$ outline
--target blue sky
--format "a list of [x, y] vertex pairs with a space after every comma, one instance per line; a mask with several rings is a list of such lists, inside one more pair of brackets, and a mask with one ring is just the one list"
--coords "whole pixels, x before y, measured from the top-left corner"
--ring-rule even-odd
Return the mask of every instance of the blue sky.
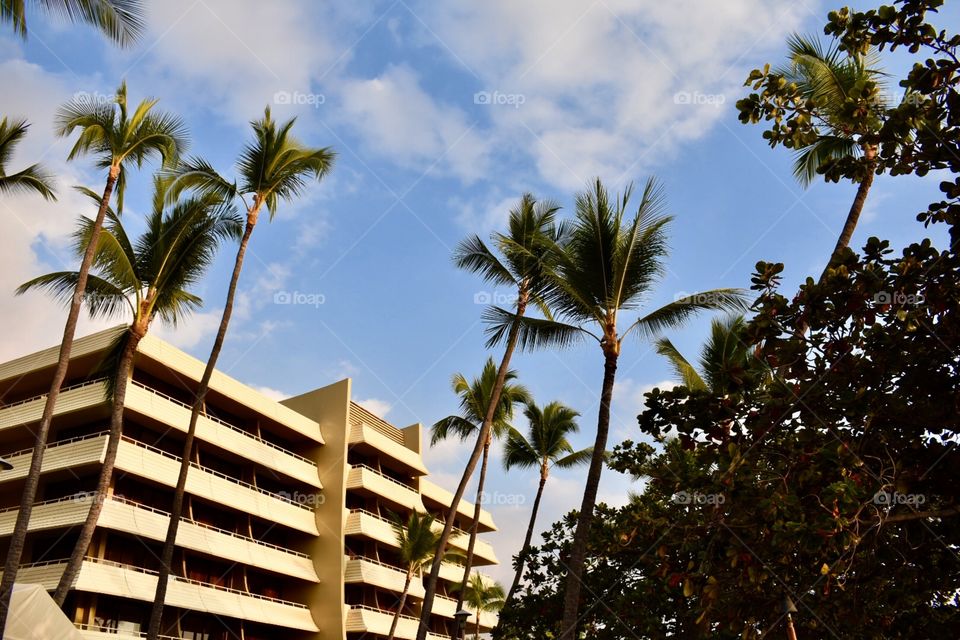
[[[103, 178], [84, 161], [65, 163], [67, 142], [53, 138], [54, 108], [74, 95], [109, 95], [125, 77], [132, 99], [156, 95], [164, 108], [182, 114], [191, 129], [192, 151], [227, 172], [248, 135], [247, 123], [269, 104], [279, 118], [297, 116], [297, 136], [310, 145], [334, 147], [340, 156], [330, 177], [256, 229], [241, 285], [241, 300], [219, 367], [235, 377], [280, 398], [351, 376], [357, 399], [396, 424], [431, 423], [457, 408], [448, 380], [455, 371], [474, 376], [487, 358], [477, 294], [505, 294], [452, 267], [450, 251], [468, 233], [486, 234], [502, 225], [512, 202], [524, 191], [556, 200], [569, 211], [575, 191], [597, 174], [614, 190], [654, 174], [664, 183], [672, 215], [670, 268], [648, 304], [662, 305], [681, 293], [716, 287], [746, 287], [756, 260], [785, 262], [784, 290], [792, 292], [805, 276], [819, 273], [832, 248], [853, 195], [853, 186], [818, 183], [804, 191], [792, 177], [790, 153], [766, 147], [759, 127], [739, 125], [734, 105], [749, 69], [784, 58], [784, 37], [792, 31], [819, 33], [831, 3], [742, 0], [661, 3], [606, 0], [591, 2], [396, 2], [336, 3], [174, 0], [151, 4], [147, 34], [137, 47], [119, 52], [87, 28], [58, 25], [34, 14], [27, 42], [0, 34], [0, 113], [28, 117], [34, 125], [13, 166], [42, 158], [59, 176], [62, 199], [54, 205], [20, 197], [0, 203], [4, 250], [0, 256], [0, 313], [19, 322], [0, 341], [0, 358], [10, 358], [57, 342], [63, 313], [41, 294], [14, 298], [12, 288], [39, 273], [73, 266], [66, 244], [76, 215], [87, 207], [67, 186], [80, 183], [100, 190]], [[564, 351], [520, 355], [512, 363], [540, 403], [561, 399], [582, 413], [580, 447], [592, 442], [603, 361], [595, 344]], [[882, 176], [875, 183], [853, 245], [875, 234], [899, 246], [928, 234], [913, 218], [936, 194], [938, 180]], [[615, 392], [612, 443], [635, 436], [643, 391], [671, 381], [670, 371], [647, 344], [635, 340], [625, 345]], [[517, 494], [532, 500], [535, 478], [503, 474], [496, 459], [490, 487], [506, 503], [491, 506], [503, 530], [493, 541], [505, 566], [493, 573], [505, 578], [526, 523], [526, 505], [515, 506]], [[232, 253], [226, 251], [200, 289], [206, 309], [176, 331], [155, 327], [159, 334], [204, 360], [220, 313]], [[541, 519], [542, 528], [578, 503], [583, 473], [570, 471], [551, 480]], [[453, 486], [464, 451], [451, 444], [425, 454], [442, 483]], [[148, 203], [150, 166], [129, 176], [128, 219], [132, 225]], [[670, 336], [684, 353], [695, 354], [710, 322], [706, 316]], [[608, 471], [600, 498], [622, 502], [631, 482]], [[893, 92], [905, 61], [886, 56]], [[957, 7], [949, 7], [939, 22], [957, 24]], [[280, 304], [287, 293], [306, 304]]]

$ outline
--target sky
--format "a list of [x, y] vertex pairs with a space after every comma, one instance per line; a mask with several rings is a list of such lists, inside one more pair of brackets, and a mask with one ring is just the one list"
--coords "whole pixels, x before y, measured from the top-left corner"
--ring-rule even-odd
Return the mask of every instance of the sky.
[[[655, 175], [664, 185], [672, 221], [667, 272], [643, 305], [649, 310], [690, 292], [719, 287], [747, 287], [756, 261], [785, 262], [783, 290], [789, 294], [808, 276], [820, 273], [832, 250], [853, 196], [853, 185], [817, 183], [804, 190], [792, 176], [790, 152], [766, 146], [759, 127], [739, 124], [734, 103], [748, 92], [741, 84], [751, 69], [783, 60], [788, 33], [821, 33], [827, 12], [839, 5], [808, 0], [643, 1], [613, 0], [315, 2], [235, 0], [167, 0], [148, 3], [147, 32], [135, 47], [119, 50], [90, 29], [31, 14], [27, 40], [0, 31], [0, 114], [23, 117], [33, 123], [10, 168], [41, 161], [57, 175], [60, 200], [51, 204], [29, 195], [0, 199], [0, 361], [54, 345], [62, 332], [64, 311], [39, 292], [14, 297], [15, 286], [43, 272], [77, 268], [69, 240], [78, 214], [94, 214], [72, 185], [102, 190], [104, 176], [85, 159], [66, 162], [71, 141], [54, 136], [53, 115], [65, 100], [110, 97], [125, 78], [131, 100], [159, 97], [159, 108], [182, 115], [191, 132], [191, 150], [228, 175], [249, 134], [249, 123], [269, 106], [277, 118], [296, 117], [296, 137], [309, 146], [332, 146], [339, 156], [331, 175], [257, 226], [246, 261], [237, 306], [218, 368], [276, 399], [351, 377], [356, 401], [399, 426], [431, 423], [458, 410], [449, 380], [456, 371], [473, 378], [498, 350], [487, 351], [480, 315], [485, 301], [506, 301], [509, 295], [452, 266], [451, 253], [462, 238], [503, 229], [510, 206], [525, 192], [558, 202], [570, 217], [574, 195], [598, 175], [612, 191]], [[603, 360], [595, 343], [566, 350], [518, 354], [511, 364], [540, 404], [559, 399], [581, 413], [577, 449], [593, 444]], [[890, 239], [896, 248], [929, 235], [942, 244], [940, 229], [923, 229], [914, 216], [938, 195], [939, 176], [877, 178], [852, 243], [859, 248], [870, 235]], [[501, 530], [489, 537], [503, 563], [489, 572], [509, 584], [509, 560], [521, 544], [537, 481], [535, 474], [502, 470], [500, 448], [493, 448], [488, 503]], [[648, 344], [636, 338], [623, 347], [613, 404], [610, 445], [639, 436], [636, 421], [646, 390], [673, 385], [672, 371]], [[205, 361], [221, 311], [233, 255], [228, 249], [196, 290], [206, 306], [175, 330], [156, 324], [153, 332]], [[556, 472], [547, 485], [538, 531], [579, 505], [585, 470]], [[470, 448], [451, 441], [424, 452], [433, 477], [453, 489]], [[149, 205], [151, 165], [129, 171], [125, 219], [134, 230]], [[709, 314], [668, 335], [692, 359], [708, 333]], [[600, 500], [619, 505], [640, 485], [607, 469], [600, 487]], [[883, 57], [893, 96], [907, 63], [900, 55]], [[949, 5], [937, 21], [946, 26], [958, 23], [957, 5]], [[83, 322], [80, 334], [122, 322], [122, 317], [106, 322]]]

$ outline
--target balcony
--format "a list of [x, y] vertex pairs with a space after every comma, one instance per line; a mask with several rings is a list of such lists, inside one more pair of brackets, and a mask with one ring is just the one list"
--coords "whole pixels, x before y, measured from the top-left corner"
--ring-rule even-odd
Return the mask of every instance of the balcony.
[[348, 444], [352, 447], [372, 449], [376, 455], [387, 457], [399, 463], [413, 475], [425, 475], [427, 471], [419, 454], [407, 448], [402, 439], [398, 441], [385, 435], [383, 431], [366, 422], [357, 420], [351, 417], [351, 423]]
[[[362, 535], [378, 541], [393, 548], [397, 548], [396, 534], [393, 528], [393, 523], [388, 519], [362, 509], [354, 509], [349, 511], [346, 520], [345, 535]], [[474, 550], [475, 564], [497, 564], [498, 560], [490, 543], [478, 536]], [[455, 528], [450, 538], [449, 545], [453, 550], [465, 554], [469, 539], [467, 533]], [[449, 563], [443, 563], [441, 571], [441, 576], [458, 583], [462, 578], [462, 571], [454, 577], [446, 577], [453, 574], [454, 570], [446, 567]], [[443, 524], [439, 522], [434, 522], [434, 530], [442, 529]]]
[[[227, 422], [212, 416], [201, 415], [197, 424], [196, 437], [204, 441], [294, 479], [317, 488], [322, 488], [315, 462], [280, 446], [249, 433]], [[128, 384], [125, 409], [154, 419], [185, 433], [189, 424], [192, 406], [156, 391], [136, 381]]]
[[[477, 537], [474, 547], [474, 565], [497, 564], [499, 563], [493, 548], [491, 544], [482, 538], [482, 534]], [[449, 546], [465, 554], [467, 551], [469, 540], [469, 533], [454, 527], [449, 540]], [[434, 530], [440, 530], [444, 527], [442, 522], [437, 521], [434, 525]]]
[[421, 512], [426, 511], [416, 490], [365, 465], [350, 465], [346, 488], [351, 490], [368, 492], [404, 508]]
[[[316, 463], [291, 451], [258, 437], [215, 417], [201, 415], [198, 421], [196, 435], [198, 439], [316, 488], [321, 488]], [[192, 408], [187, 404], [156, 391], [141, 383], [133, 381], [127, 387], [125, 411], [145, 416], [183, 432], [187, 430]], [[54, 415], [59, 416], [107, 404], [105, 379], [98, 379], [63, 388], [58, 398]], [[47, 394], [43, 394], [0, 408], [0, 430], [40, 421]]]
[[[420, 478], [420, 491], [424, 497], [441, 505], [444, 509], [448, 509], [453, 501], [453, 494], [445, 489], [425, 478]], [[479, 532], [484, 533], [498, 530], [490, 513], [481, 508], [479, 522]], [[474, 517], [475, 505], [471, 502], [462, 499], [458, 506], [457, 513], [472, 522]]]
[[[432, 614], [453, 620], [456, 609], [456, 599], [451, 597], [443, 596], [439, 594], [435, 596]], [[482, 612], [480, 618], [481, 633], [491, 630], [498, 622], [498, 614], [491, 612]], [[475, 609], [464, 603], [464, 608], [472, 613], [468, 623], [468, 632], [472, 630], [476, 622], [476, 618]]]
[[[107, 404], [104, 379], [97, 379], [61, 388], [55, 407], [54, 416], [62, 416], [80, 410]], [[0, 407], [0, 430], [40, 421], [46, 400], [47, 394], [45, 393]]]
[[[314, 632], [319, 631], [307, 607], [301, 604], [178, 577], [171, 577], [166, 598], [167, 605], [198, 612], [220, 615], [293, 629]], [[83, 563], [73, 588], [77, 591], [84, 591], [152, 602], [158, 578], [154, 572], [100, 559], [86, 558]], [[17, 578], [24, 582], [41, 584], [48, 590], [55, 589], [65, 567], [66, 561], [60, 560], [23, 566]]]
[[[388, 636], [395, 613], [361, 605], [346, 605], [349, 607], [347, 612], [346, 631], [350, 633], [368, 633], [373, 635]], [[401, 614], [398, 623], [395, 637], [404, 640], [410, 640], [415, 639], [420, 619]], [[427, 633], [428, 640], [449, 640], [449, 636], [432, 633]]]
[[[102, 630], [99, 626], [88, 624], [74, 623], [84, 640], [110, 640], [139, 639], [146, 638], [146, 632], [121, 631], [108, 631]], [[157, 637], [161, 640], [180, 640], [179, 638], [162, 634]]]
[[[344, 577], [345, 582], [349, 584], [359, 583], [373, 585], [398, 593], [402, 593], [406, 577], [405, 571], [391, 565], [371, 559], [361, 557], [351, 558], [345, 558], [346, 567]], [[415, 576], [411, 582], [408, 595], [413, 598], [422, 599], [424, 595], [424, 589], [421, 577]]]
[[[188, 519], [183, 519], [178, 529], [177, 542], [178, 546], [223, 559], [257, 567], [267, 571], [316, 583], [319, 582], [313, 563], [308, 555]], [[117, 496], [106, 498], [97, 526], [161, 542], [165, 539], [169, 513], [127, 500]], [[32, 509], [29, 531], [79, 526], [85, 519], [91, 503], [89, 494], [79, 494], [66, 498], [38, 503]], [[18, 507], [0, 511], [0, 537], [12, 534]]]
[[[318, 535], [316, 519], [312, 508], [282, 495], [272, 493], [213, 470], [192, 463], [186, 486], [187, 493], [314, 535]], [[148, 479], [171, 488], [175, 487], [180, 465], [180, 458], [124, 436], [119, 444], [115, 469]], [[47, 448], [42, 468], [43, 473], [102, 462], [107, 442], [107, 432], [94, 434], [56, 443]], [[11, 471], [0, 472], [0, 483], [26, 477], [33, 449], [26, 449], [9, 455], [7, 459], [14, 467]]]

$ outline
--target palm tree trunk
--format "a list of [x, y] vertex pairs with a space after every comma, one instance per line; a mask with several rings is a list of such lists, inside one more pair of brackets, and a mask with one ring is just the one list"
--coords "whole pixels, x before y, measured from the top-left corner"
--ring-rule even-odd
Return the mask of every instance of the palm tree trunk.
[[538, 490], [532, 509], [527, 531], [523, 545], [518, 558], [518, 564], [513, 581], [504, 602], [504, 610], [508, 607], [512, 597], [521, 581], [530, 547], [541, 500], [547, 478], [547, 474], [541, 473]]
[[61, 608], [78, 575], [84, 558], [88, 552], [111, 480], [122, 433], [125, 396], [138, 344], [146, 333], [145, 323], [139, 327], [136, 323], [130, 327], [115, 376], [109, 435], [106, 451], [93, 501], [74, 548], [53, 597], [54, 600]]
[[[859, 184], [855, 197], [835, 247], [828, 263], [820, 277], [821, 283], [827, 273], [838, 261], [843, 250], [848, 247], [862, 211], [875, 176], [875, 162], [871, 162], [868, 166], [868, 171]], [[875, 158], [876, 149], [868, 148], [863, 152], [868, 159]]]
[[34, 447], [8, 552], [0, 585], [0, 640], [3, 636], [11, 596], [25, 544], [29, 523], [41, 473], [42, 463], [56, 402], [67, 373], [72, 346], [90, 268], [93, 260], [106, 213], [119, 172], [119, 167], [110, 168], [89, 243], [85, 250], [80, 266], [73, 298], [70, 305], [60, 347], [58, 359], [35, 438]]
[[481, 509], [481, 500], [483, 493], [489, 458], [489, 453], [492, 437], [488, 436], [488, 438], [484, 445], [482, 460], [479, 476], [474, 513], [474, 519], [470, 530], [470, 534], [464, 569], [464, 575], [461, 584], [465, 586], [459, 590], [455, 612], [456, 611], [462, 610], [465, 587], [469, 581], [475, 549], [475, 544], [478, 531], [478, 525]]
[[438, 544], [426, 585], [416, 640], [426, 640], [441, 564], [446, 551], [458, 507], [470, 479], [479, 461], [486, 441], [490, 437], [495, 410], [498, 405], [509, 367], [510, 360], [515, 349], [520, 328], [520, 318], [524, 315], [529, 295], [521, 289], [517, 305], [517, 316], [510, 330], [504, 354], [499, 367], [496, 381], [492, 391], [489, 406], [478, 436], [477, 441], [465, 468], [453, 498]]
[[402, 612], [408, 593], [410, 585], [412, 581], [413, 573], [410, 569], [407, 573], [403, 590], [399, 601], [397, 610], [393, 618], [387, 640], [394, 640], [395, 635], [398, 624], [399, 618]]
[[480, 628], [480, 611], [478, 608], [477, 612], [475, 628], [474, 640], [479, 640]]
[[257, 221], [261, 201], [257, 198], [248, 214], [244, 232], [236, 256], [223, 313], [217, 333], [196, 394], [186, 435], [170, 518], [161, 558], [158, 580], [147, 632], [146, 640], [157, 640], [160, 630], [162, 615], [175, 547], [175, 543], [182, 512], [186, 483], [192, 457], [196, 428], [199, 417], [205, 405], [205, 399], [210, 381], [223, 345], [233, 309], [235, 296], [248, 244]]
[[617, 366], [618, 354], [615, 348], [607, 347], [604, 351], [605, 358], [604, 375], [598, 418], [597, 432], [580, 511], [568, 562], [568, 572], [565, 590], [563, 615], [560, 640], [575, 640], [578, 619], [581, 582], [585, 564], [586, 550], [606, 449], [610, 416], [610, 408]]

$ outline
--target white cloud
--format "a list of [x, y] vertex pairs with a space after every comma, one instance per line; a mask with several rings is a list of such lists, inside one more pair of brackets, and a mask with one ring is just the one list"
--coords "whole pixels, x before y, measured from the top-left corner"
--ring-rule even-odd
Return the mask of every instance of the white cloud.
[[483, 108], [499, 146], [529, 152], [544, 179], [561, 188], [580, 188], [585, 180], [599, 174], [609, 181], [640, 176], [675, 151], [681, 143], [703, 136], [720, 118], [731, 119], [734, 99], [749, 66], [772, 45], [779, 45], [804, 15], [802, 8], [786, 1], [734, 0], [718, 4], [687, 1], [655, 4], [610, 0], [588, 4], [571, 1], [541, 0], [521, 3], [496, 0], [483, 3], [419, 3], [415, 9], [441, 42], [435, 44], [438, 51], [455, 55], [482, 83], [481, 90], [523, 97], [519, 106], [489, 104]]
[[384, 418], [390, 411], [392, 407], [391, 403], [387, 401], [375, 398], [369, 398], [367, 399], [357, 399], [355, 402], [375, 415], [379, 417]]
[[[0, 254], [0, 317], [17, 322], [15, 339], [9, 333], [0, 344], [0, 360], [16, 357], [56, 344], [62, 334], [66, 313], [64, 308], [39, 291], [15, 297], [14, 289], [27, 280], [52, 271], [76, 269], [79, 264], [70, 247], [70, 237], [80, 212], [91, 214], [91, 202], [71, 188], [80, 183], [96, 190], [102, 189], [101, 175], [89, 176], [81, 174], [81, 164], [69, 165], [63, 160], [69, 149], [69, 141], [55, 138], [52, 128], [55, 109], [71, 95], [66, 79], [23, 60], [18, 46], [0, 37], [0, 45], [11, 56], [0, 64], [0, 85], [11, 89], [4, 93], [4, 114], [12, 118], [29, 117], [31, 127], [10, 163], [10, 169], [17, 170], [39, 161], [54, 174], [59, 201], [49, 203], [33, 193], [0, 196], [0, 233], [5, 247]], [[124, 322], [126, 318], [91, 321], [83, 314], [79, 322], [77, 336]]]
[[665, 380], [651, 384], [643, 384], [634, 379], [624, 378], [615, 382], [611, 415], [611, 426], [614, 437], [622, 439], [628, 438], [637, 439], [639, 433], [637, 425], [637, 417], [646, 407], [645, 394], [656, 388], [666, 391], [677, 387], [677, 382], [670, 380]]
[[376, 78], [347, 80], [340, 89], [345, 119], [352, 124], [363, 139], [369, 152], [389, 159], [398, 164], [427, 172], [437, 165], [439, 173], [451, 172], [469, 183], [485, 174], [491, 143], [483, 137], [463, 111], [456, 107], [439, 103], [421, 87], [419, 79], [414, 70], [404, 64], [389, 67]]
[[256, 391], [275, 401], [280, 401], [288, 398], [292, 396], [292, 394], [266, 386], [255, 385], [251, 385]]

